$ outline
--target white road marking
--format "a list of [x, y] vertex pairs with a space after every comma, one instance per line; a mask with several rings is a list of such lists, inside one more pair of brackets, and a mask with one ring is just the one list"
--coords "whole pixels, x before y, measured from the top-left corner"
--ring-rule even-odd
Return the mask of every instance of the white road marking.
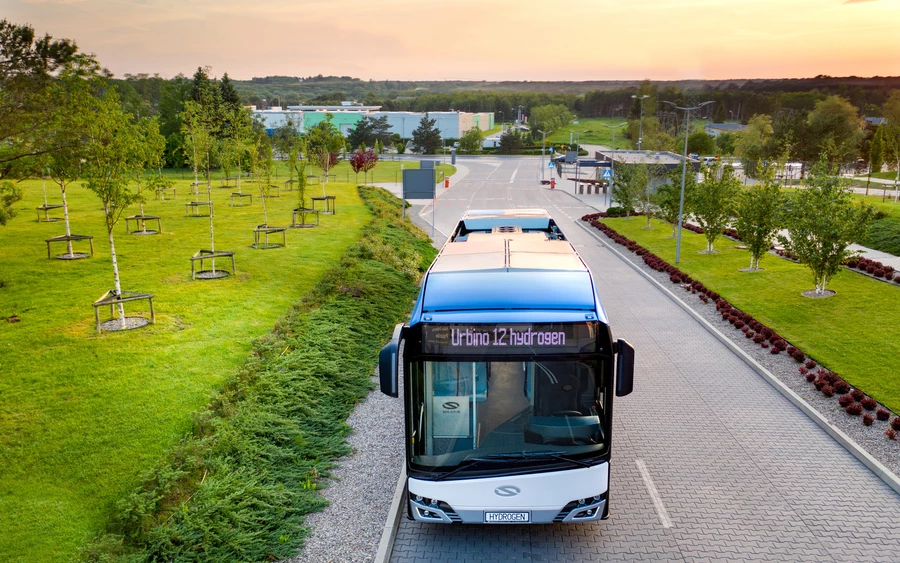
[[514, 172], [513, 172], [511, 177], [509, 183], [514, 183], [515, 179], [516, 176], [519, 169], [518, 166]]
[[643, 460], [637, 459], [636, 464], [655, 507], [663, 528], [670, 528], [672, 525], [662, 500], [654, 484], [646, 465]]

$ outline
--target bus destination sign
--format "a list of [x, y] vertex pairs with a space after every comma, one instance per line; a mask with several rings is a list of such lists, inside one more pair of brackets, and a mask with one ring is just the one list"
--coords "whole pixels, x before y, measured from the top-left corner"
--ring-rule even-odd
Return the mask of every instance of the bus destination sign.
[[422, 340], [423, 353], [446, 354], [473, 353], [491, 354], [513, 354], [533, 352], [548, 353], [587, 353], [596, 351], [596, 325], [591, 323], [549, 323], [541, 324], [424, 324]]

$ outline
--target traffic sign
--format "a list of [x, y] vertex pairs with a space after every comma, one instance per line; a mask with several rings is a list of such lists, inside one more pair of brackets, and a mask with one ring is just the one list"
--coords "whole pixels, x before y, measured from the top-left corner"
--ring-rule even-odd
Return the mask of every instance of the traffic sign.
[[601, 170], [601, 178], [606, 179], [611, 179], [612, 177], [612, 170], [607, 168], [605, 168]]
[[548, 168], [554, 168], [555, 164], [555, 162], [551, 160], [550, 160], [547, 165]]

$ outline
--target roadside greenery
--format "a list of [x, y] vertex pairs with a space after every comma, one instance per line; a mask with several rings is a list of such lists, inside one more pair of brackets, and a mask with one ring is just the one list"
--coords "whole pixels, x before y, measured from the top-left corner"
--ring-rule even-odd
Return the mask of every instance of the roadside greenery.
[[707, 247], [706, 252], [711, 253], [715, 252], [715, 242], [732, 220], [735, 200], [741, 189], [741, 183], [730, 166], [723, 167], [720, 160], [714, 164], [703, 168], [703, 180], [697, 184], [691, 204], [693, 217], [704, 230], [704, 234], [707, 240]]
[[746, 187], [739, 192], [734, 208], [735, 216], [733, 227], [750, 252], [750, 271], [759, 270], [759, 260], [771, 247], [778, 231], [783, 224], [782, 213], [785, 200], [780, 183], [774, 179], [774, 172], [780, 166], [772, 166], [764, 173], [762, 183]]
[[326, 505], [317, 492], [335, 459], [349, 452], [345, 439], [349, 429], [345, 422], [355, 404], [373, 388], [371, 376], [380, 346], [391, 327], [409, 312], [417, 291], [417, 281], [436, 253], [425, 235], [400, 216], [399, 202], [383, 190], [360, 188], [360, 193], [375, 216], [358, 241], [302, 301], [277, 323], [273, 332], [255, 342], [251, 359], [195, 419], [194, 430], [142, 479], [142, 485], [118, 503], [109, 530], [81, 554], [88, 561], [265, 561], [285, 558], [296, 552], [305, 535], [304, 516]]
[[691, 166], [691, 173], [684, 173], [684, 200], [681, 199], [681, 184], [683, 172], [681, 168], [673, 168], [666, 176], [666, 180], [657, 187], [654, 196], [654, 201], [656, 205], [656, 213], [659, 218], [672, 226], [672, 237], [676, 237], [679, 211], [683, 212], [683, 217], [688, 218], [693, 212], [692, 204], [697, 185], [696, 176]]
[[[775, 257], [766, 261], [766, 269], [750, 274], [736, 274], [737, 270], [747, 267], [748, 251], [736, 248], [737, 243], [721, 245], [717, 254], [703, 254], [706, 244], [705, 236], [685, 230], [682, 234], [682, 250], [679, 268], [721, 295], [735, 306], [751, 315], [803, 350], [816, 361], [839, 374], [854, 386], [863, 390], [896, 412], [900, 411], [900, 376], [892, 364], [883, 359], [900, 354], [900, 342], [891, 338], [872, 338], [871, 326], [891, 326], [900, 313], [900, 287], [851, 272], [835, 277], [828, 285], [837, 294], [827, 299], [811, 299], [801, 294], [810, 287], [808, 270], [805, 266]], [[617, 231], [670, 263], [674, 263], [675, 242], [665, 236], [666, 229], [643, 230], [641, 223], [624, 219], [602, 219]]]
[[[318, 228], [288, 231], [287, 247], [277, 252], [252, 251], [252, 228], [260, 222], [261, 204], [230, 207], [230, 189], [212, 189], [216, 212], [216, 242], [237, 252], [237, 275], [213, 282], [190, 281], [190, 252], [209, 243], [204, 218], [185, 216], [184, 207], [192, 176], [166, 175], [175, 182], [177, 198], [148, 199], [145, 212], [162, 217], [163, 232], [153, 236], [126, 236], [121, 222], [115, 229], [115, 245], [126, 283], [155, 296], [156, 324], [137, 330], [96, 334], [91, 303], [112, 285], [106, 223], [99, 199], [79, 181], [68, 185], [69, 210], [76, 232], [95, 237], [95, 257], [70, 262], [48, 259], [45, 238], [63, 233], [63, 223], [35, 223], [34, 208], [44, 203], [40, 179], [21, 182], [25, 197], [13, 207], [18, 213], [0, 232], [0, 436], [0, 499], [0, 561], [68, 561], [79, 545], [100, 532], [114, 513], [117, 500], [193, 426], [190, 414], [202, 408], [247, 359], [253, 339], [263, 336], [294, 302], [311, 290], [357, 239], [371, 216], [352, 184], [330, 183], [328, 192], [337, 197], [338, 215], [322, 217]], [[293, 191], [267, 201], [271, 221], [288, 222], [297, 199]], [[133, 311], [146, 315], [146, 305]]]
[[481, 150], [483, 146], [483, 141], [485, 136], [484, 132], [478, 127], [476, 126], [463, 133], [459, 141], [459, 149], [464, 152], [469, 153], [474, 153]]
[[788, 253], [807, 266], [813, 275], [816, 295], [825, 295], [827, 282], [842, 270], [841, 263], [854, 254], [848, 247], [853, 243], [862, 239], [874, 213], [874, 208], [858, 204], [850, 194], [847, 180], [834, 175], [832, 169], [824, 161], [816, 165], [804, 182], [804, 188], [794, 193], [788, 200], [784, 213], [788, 237], [778, 236], [779, 241]]

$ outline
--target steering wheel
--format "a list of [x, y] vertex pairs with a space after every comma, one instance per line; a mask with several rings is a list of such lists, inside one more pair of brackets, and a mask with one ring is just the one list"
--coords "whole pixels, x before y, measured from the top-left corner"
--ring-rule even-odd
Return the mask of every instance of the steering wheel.
[[564, 410], [558, 411], [553, 413], [552, 416], [558, 417], [579, 416], [577, 417], [583, 416], [581, 412], [576, 410]]

